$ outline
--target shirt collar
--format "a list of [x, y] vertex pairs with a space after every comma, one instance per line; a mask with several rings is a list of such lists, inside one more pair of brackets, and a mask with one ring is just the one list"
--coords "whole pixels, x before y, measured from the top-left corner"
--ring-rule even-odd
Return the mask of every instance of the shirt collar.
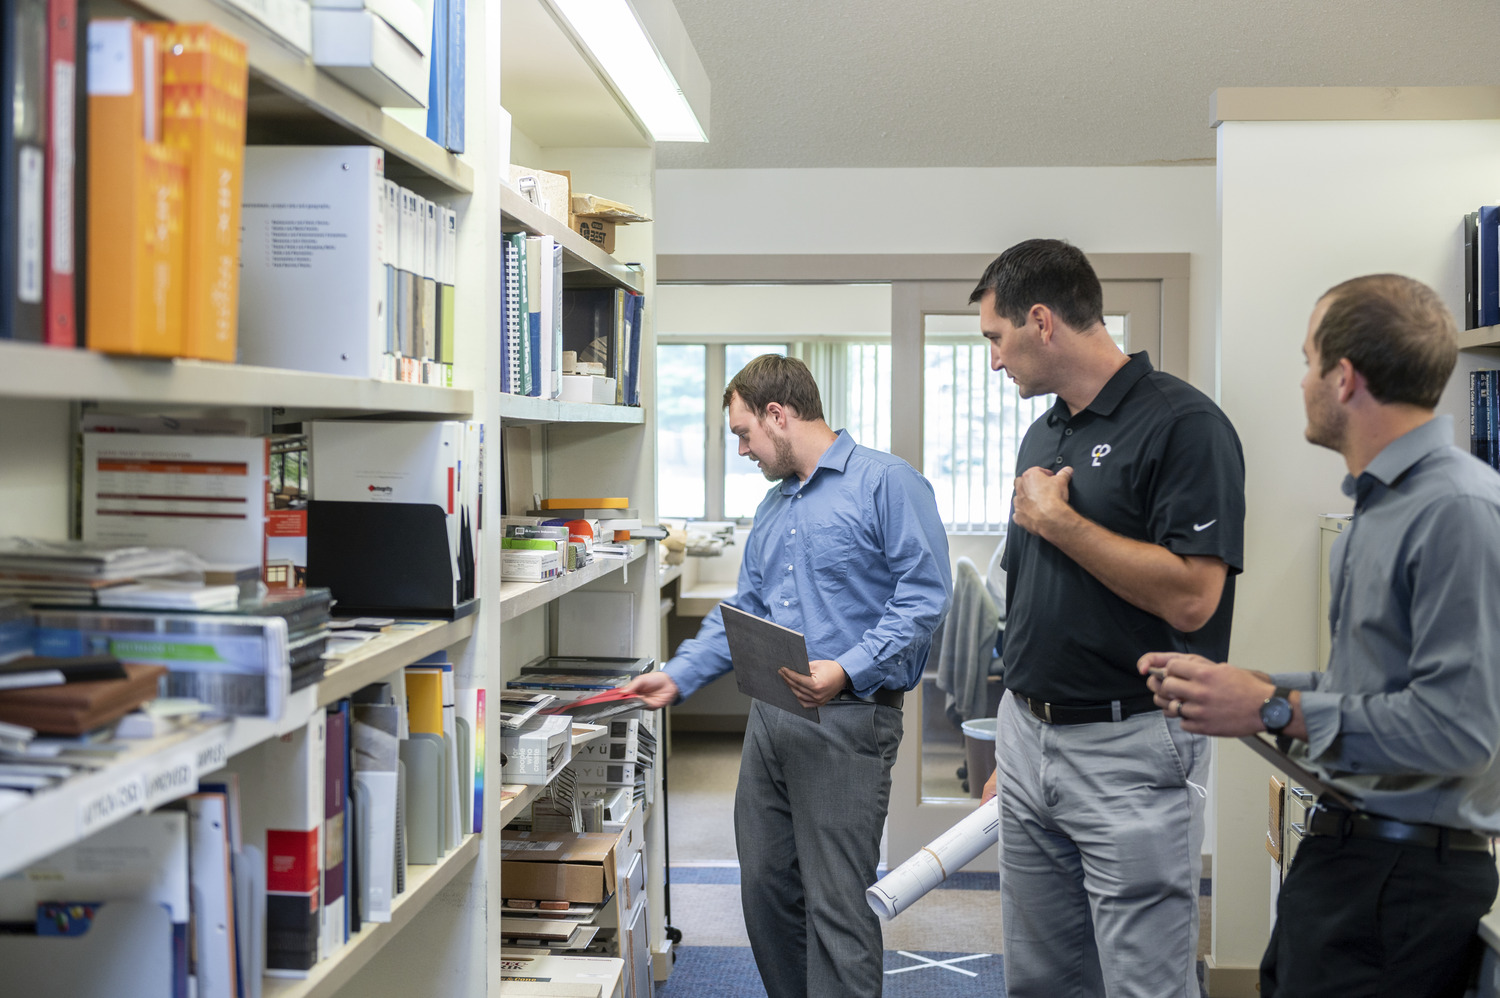
[[[1113, 413], [1136, 383], [1154, 370], [1145, 350], [1130, 355], [1127, 364], [1121, 367], [1106, 383], [1093, 400], [1080, 411], [1107, 417]], [[1075, 417], [1063, 400], [1059, 398], [1048, 414], [1049, 425], [1054, 425], [1060, 421], [1065, 422]]]
[[[856, 444], [846, 429], [840, 429], [834, 441], [824, 452], [820, 458], [809, 481], [822, 469], [843, 473]], [[793, 494], [806, 485], [794, 475], [783, 480], [779, 490], [785, 495]]]
[[1356, 499], [1367, 493], [1372, 483], [1377, 481], [1388, 488], [1394, 486], [1412, 467], [1429, 454], [1451, 444], [1453, 437], [1453, 421], [1451, 415], [1439, 415], [1387, 444], [1358, 477], [1347, 474], [1341, 487], [1345, 495]]

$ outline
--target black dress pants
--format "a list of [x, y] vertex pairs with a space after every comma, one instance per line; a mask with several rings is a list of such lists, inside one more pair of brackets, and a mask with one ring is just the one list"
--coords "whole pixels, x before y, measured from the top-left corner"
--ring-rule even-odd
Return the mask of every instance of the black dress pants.
[[1476, 927], [1496, 896], [1496, 859], [1488, 852], [1446, 850], [1375, 840], [1316, 836], [1303, 840], [1280, 892], [1275, 927], [1260, 968], [1261, 998], [1426, 998], [1462, 996], [1481, 950]]

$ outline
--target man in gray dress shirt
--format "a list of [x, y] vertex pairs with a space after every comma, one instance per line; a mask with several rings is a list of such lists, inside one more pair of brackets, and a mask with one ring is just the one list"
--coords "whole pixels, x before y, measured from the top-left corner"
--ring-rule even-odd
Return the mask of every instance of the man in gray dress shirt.
[[1355, 502], [1353, 519], [1335, 544], [1331, 561], [1331, 653], [1326, 672], [1270, 675], [1164, 651], [1144, 655], [1139, 667], [1166, 713], [1182, 717], [1184, 730], [1234, 737], [1269, 730], [1291, 754], [1356, 803], [1349, 812], [1320, 799], [1280, 894], [1277, 923], [1261, 965], [1262, 996], [1462, 995], [1477, 951], [1476, 926], [1496, 895], [1497, 875], [1489, 838], [1500, 834], [1500, 612], [1500, 475], [1453, 444], [1452, 420], [1433, 411], [1456, 362], [1454, 319], [1430, 287], [1408, 278], [1375, 274], [1336, 285], [1315, 304], [1303, 350], [1309, 367], [1302, 383], [1309, 442], [1341, 452], [1350, 470], [1342, 488]]

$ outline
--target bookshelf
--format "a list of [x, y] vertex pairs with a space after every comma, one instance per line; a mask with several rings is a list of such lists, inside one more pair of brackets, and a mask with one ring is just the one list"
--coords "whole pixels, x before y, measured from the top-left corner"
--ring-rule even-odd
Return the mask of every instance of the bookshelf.
[[352, 936], [337, 953], [315, 965], [307, 978], [300, 980], [265, 977], [262, 990], [263, 998], [330, 998], [353, 980], [357, 973], [369, 963], [378, 951], [438, 897], [440, 893], [480, 856], [482, 836], [468, 834], [460, 846], [431, 866], [411, 866], [406, 890], [393, 902], [391, 921], [386, 923], [366, 923], [360, 932]]
[[634, 407], [553, 400], [513, 395], [502, 395], [500, 401], [500, 416], [509, 424], [589, 423], [600, 424], [643, 424], [645, 420], [644, 409]]
[[17, 399], [146, 402], [156, 405], [287, 407], [358, 412], [384, 412], [462, 417], [474, 411], [473, 391], [199, 360], [115, 357], [84, 350], [60, 350], [32, 344], [0, 341], [0, 396]]
[[1500, 326], [1490, 326], [1459, 331], [1459, 349], [1500, 348]]
[[648, 541], [634, 541], [631, 556], [627, 559], [599, 559], [581, 569], [558, 578], [540, 583], [505, 581], [501, 583], [499, 597], [501, 622], [513, 620], [531, 611], [546, 607], [562, 596], [614, 573], [628, 571], [627, 566], [636, 563], [646, 556]]
[[[196, 778], [209, 775], [235, 756], [259, 744], [304, 725], [313, 711], [344, 697], [363, 686], [382, 679], [425, 656], [461, 641], [471, 633], [472, 621], [466, 618], [453, 622], [431, 623], [382, 634], [331, 667], [322, 682], [291, 694], [281, 719], [244, 718], [199, 722], [160, 738], [141, 740], [111, 762], [35, 795], [28, 803], [0, 814], [0, 878], [129, 816], [154, 809], [196, 790]], [[168, 788], [153, 795], [150, 788], [161, 783], [162, 774], [174, 774]], [[180, 776], [185, 765], [189, 776]]]
[[[655, 520], [653, 241], [649, 222], [621, 228], [615, 255], [604, 252], [506, 186], [510, 161], [541, 168], [572, 170], [575, 189], [617, 198], [652, 213], [655, 160], [651, 144], [591, 68], [582, 94], [620, 127], [600, 132], [537, 131], [539, 146], [518, 129], [514, 149], [492, 109], [503, 106], [528, 122], [526, 91], [502, 103], [501, 64], [529, 39], [524, 32], [501, 33], [501, 20], [517, 7], [540, 10], [539, 0], [467, 0], [467, 151], [452, 155], [317, 68], [268, 30], [220, 0], [83, 0], [79, 18], [122, 15], [212, 24], [246, 41], [250, 65], [249, 138], [250, 143], [372, 144], [387, 151], [386, 175], [458, 212], [456, 384], [452, 389], [204, 361], [128, 358], [0, 341], [0, 439], [0, 532], [65, 536], [74, 487], [72, 440], [78, 403], [92, 402], [138, 410], [231, 416], [263, 428], [304, 413], [385, 418], [475, 418], [486, 424], [485, 497], [479, 611], [468, 618], [400, 627], [329, 663], [322, 681], [292, 695], [281, 720], [202, 721], [164, 738], [142, 741], [98, 770], [81, 774], [0, 815], [0, 875], [12, 873], [114, 821], [167, 803], [197, 786], [144, 796], [158, 775], [187, 767], [192, 776], [207, 775], [236, 756], [297, 727], [315, 712], [435, 651], [449, 650], [461, 688], [501, 689], [523, 663], [547, 650], [560, 596], [586, 587], [633, 594], [637, 652], [658, 654], [657, 547], [637, 541], [628, 560], [603, 560], [565, 578], [538, 585], [502, 582], [499, 575], [502, 436], [507, 427], [526, 428], [544, 493], [628, 494], [647, 522]], [[440, 982], [444, 994], [479, 996], [500, 993], [498, 920], [486, 917], [501, 900], [498, 832], [540, 789], [527, 788], [507, 802], [496, 791], [485, 796], [484, 833], [470, 836], [433, 867], [411, 867], [407, 891], [396, 899], [391, 923], [369, 924], [303, 980], [264, 979], [264, 993], [275, 998], [321, 998], [342, 993], [388, 996], [428, 993]], [[554, 237], [563, 247], [566, 286], [620, 286], [647, 295], [641, 350], [641, 408], [523, 398], [499, 393], [501, 233], [521, 230]], [[660, 978], [671, 968], [662, 917], [664, 809], [645, 814], [652, 951]], [[501, 788], [500, 737], [491, 721], [484, 742], [488, 786]], [[82, 822], [90, 802], [112, 794], [124, 803]], [[571, 36], [546, 15], [553, 39], [585, 63]]]
[[[473, 192], [475, 183], [474, 168], [392, 117], [312, 64], [311, 60], [246, 15], [213, 0], [129, 0], [142, 19], [208, 23], [239, 37], [246, 43], [251, 79], [251, 142], [264, 141], [263, 135], [280, 131], [315, 144], [367, 144], [379, 146], [417, 173], [460, 195]], [[406, 171], [387, 169], [387, 176], [398, 176]]]

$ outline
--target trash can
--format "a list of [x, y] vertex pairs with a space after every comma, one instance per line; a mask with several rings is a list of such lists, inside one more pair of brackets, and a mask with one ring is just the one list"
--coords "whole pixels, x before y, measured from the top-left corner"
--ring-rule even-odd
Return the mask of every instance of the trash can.
[[983, 796], [983, 788], [996, 766], [996, 717], [975, 718], [961, 724], [966, 751], [968, 784], [971, 797], [977, 799]]

